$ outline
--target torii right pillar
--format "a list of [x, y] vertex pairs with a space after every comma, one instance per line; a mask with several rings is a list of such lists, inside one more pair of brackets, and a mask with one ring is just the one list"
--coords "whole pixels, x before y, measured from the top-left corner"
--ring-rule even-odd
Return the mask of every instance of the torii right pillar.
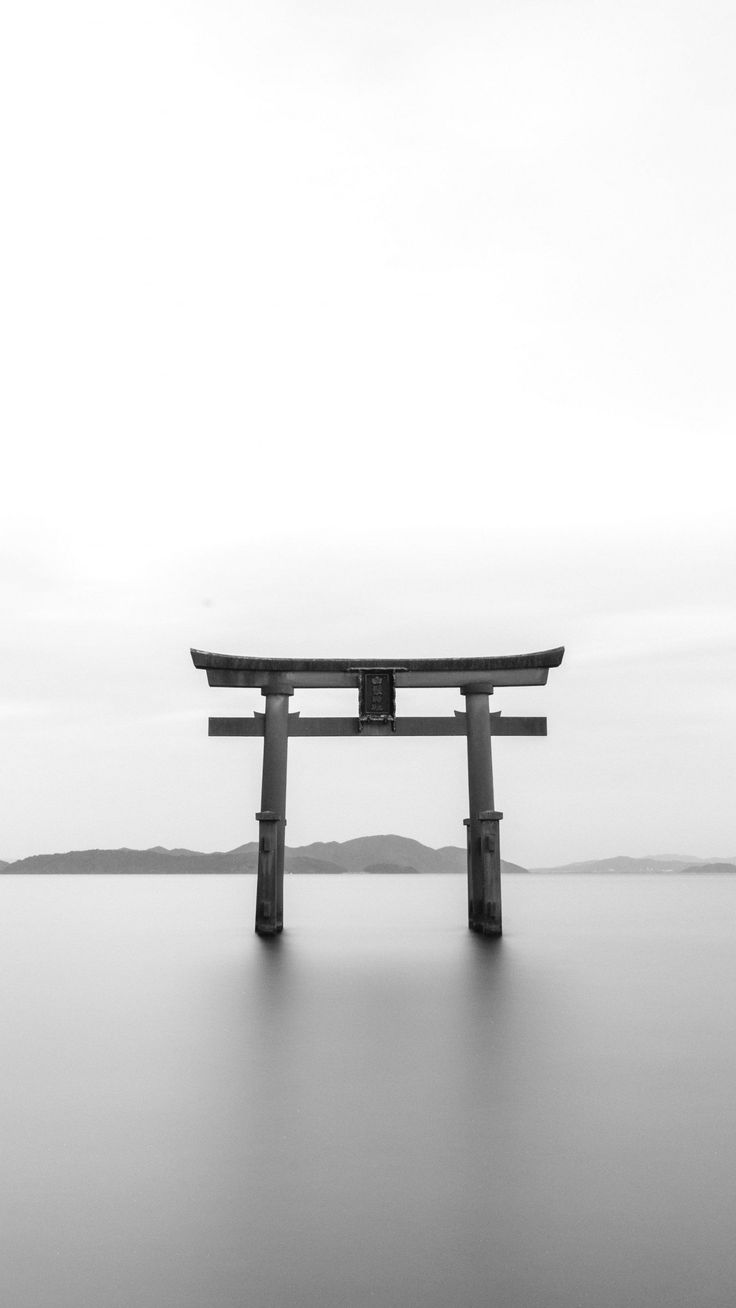
[[488, 936], [501, 936], [502, 930], [499, 823], [503, 815], [494, 809], [489, 696], [494, 689], [486, 684], [471, 684], [460, 688], [466, 702], [466, 723], [469, 799], [469, 818], [465, 820], [467, 832], [468, 907], [470, 930]]

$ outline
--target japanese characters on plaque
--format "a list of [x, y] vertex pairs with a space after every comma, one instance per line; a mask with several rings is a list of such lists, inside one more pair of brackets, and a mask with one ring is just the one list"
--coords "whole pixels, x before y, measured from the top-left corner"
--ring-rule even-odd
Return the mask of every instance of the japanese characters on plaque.
[[359, 714], [361, 722], [392, 722], [395, 716], [395, 687], [393, 670], [370, 669], [361, 671], [359, 686]]

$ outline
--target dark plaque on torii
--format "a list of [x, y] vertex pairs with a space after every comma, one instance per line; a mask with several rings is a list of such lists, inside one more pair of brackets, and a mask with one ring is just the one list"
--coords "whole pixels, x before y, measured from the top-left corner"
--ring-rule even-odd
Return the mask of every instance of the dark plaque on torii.
[[366, 723], [388, 722], [395, 730], [396, 702], [394, 669], [375, 669], [359, 670], [359, 732]]
[[[191, 651], [195, 667], [206, 670], [210, 686], [259, 688], [266, 700], [265, 713], [248, 718], [209, 718], [210, 736], [264, 736], [261, 807], [256, 816], [259, 823], [258, 876], [256, 898], [256, 932], [270, 936], [282, 931], [286, 803], [287, 749], [289, 736], [350, 736], [465, 735], [467, 742], [469, 801], [469, 817], [464, 821], [467, 831], [468, 901], [470, 930], [497, 937], [502, 931], [499, 826], [502, 815], [494, 806], [491, 741], [493, 735], [546, 735], [546, 718], [505, 718], [499, 713], [490, 714], [489, 698], [496, 686], [545, 685], [550, 668], [561, 665], [564, 647], [529, 654], [479, 658], [387, 660], [367, 659], [271, 659]], [[352, 687], [358, 690], [358, 717], [301, 718], [299, 712], [288, 713], [289, 700], [295, 689]], [[453, 687], [457, 687], [465, 700], [465, 712], [455, 711], [454, 717], [406, 717], [396, 716], [396, 690], [406, 687]]]

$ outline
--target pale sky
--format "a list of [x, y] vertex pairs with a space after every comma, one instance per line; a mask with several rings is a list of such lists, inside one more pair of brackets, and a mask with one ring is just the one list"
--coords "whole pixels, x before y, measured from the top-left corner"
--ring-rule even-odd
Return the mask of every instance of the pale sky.
[[[530, 866], [622, 853], [736, 854], [736, 538], [733, 479], [736, 180], [736, 13], [731, 3], [378, 2], [32, 3], [6, 11], [0, 36], [0, 108], [5, 126], [2, 273], [4, 492], [0, 523], [2, 787], [1, 858], [72, 848], [161, 845], [223, 850], [256, 837], [261, 743], [206, 738], [207, 715], [261, 710], [258, 692], [211, 691], [189, 662], [189, 645], [243, 654], [395, 657], [516, 653], [565, 643], [567, 654], [545, 688], [496, 692], [494, 710], [548, 715], [549, 738], [496, 741], [494, 757], [504, 856]], [[434, 845], [463, 843], [467, 798], [463, 740], [293, 742], [290, 747], [289, 844], [393, 830]], [[399, 712], [450, 712], [463, 703], [453, 692], [403, 692]], [[299, 693], [291, 705], [303, 712], [355, 712], [351, 696]]]

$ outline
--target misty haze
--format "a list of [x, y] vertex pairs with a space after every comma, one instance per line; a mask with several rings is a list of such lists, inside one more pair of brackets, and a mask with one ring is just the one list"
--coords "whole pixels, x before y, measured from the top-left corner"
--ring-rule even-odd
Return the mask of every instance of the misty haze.
[[0, 990], [1, 1304], [17, 1308], [728, 1308], [734, 1301], [736, 904], [736, 518], [734, 514], [736, 26], [724, 0], [480, 3], [476, 0], [128, 1], [7, 6], [0, 42], [0, 88], [6, 124], [2, 221], [3, 491], [0, 525]]

